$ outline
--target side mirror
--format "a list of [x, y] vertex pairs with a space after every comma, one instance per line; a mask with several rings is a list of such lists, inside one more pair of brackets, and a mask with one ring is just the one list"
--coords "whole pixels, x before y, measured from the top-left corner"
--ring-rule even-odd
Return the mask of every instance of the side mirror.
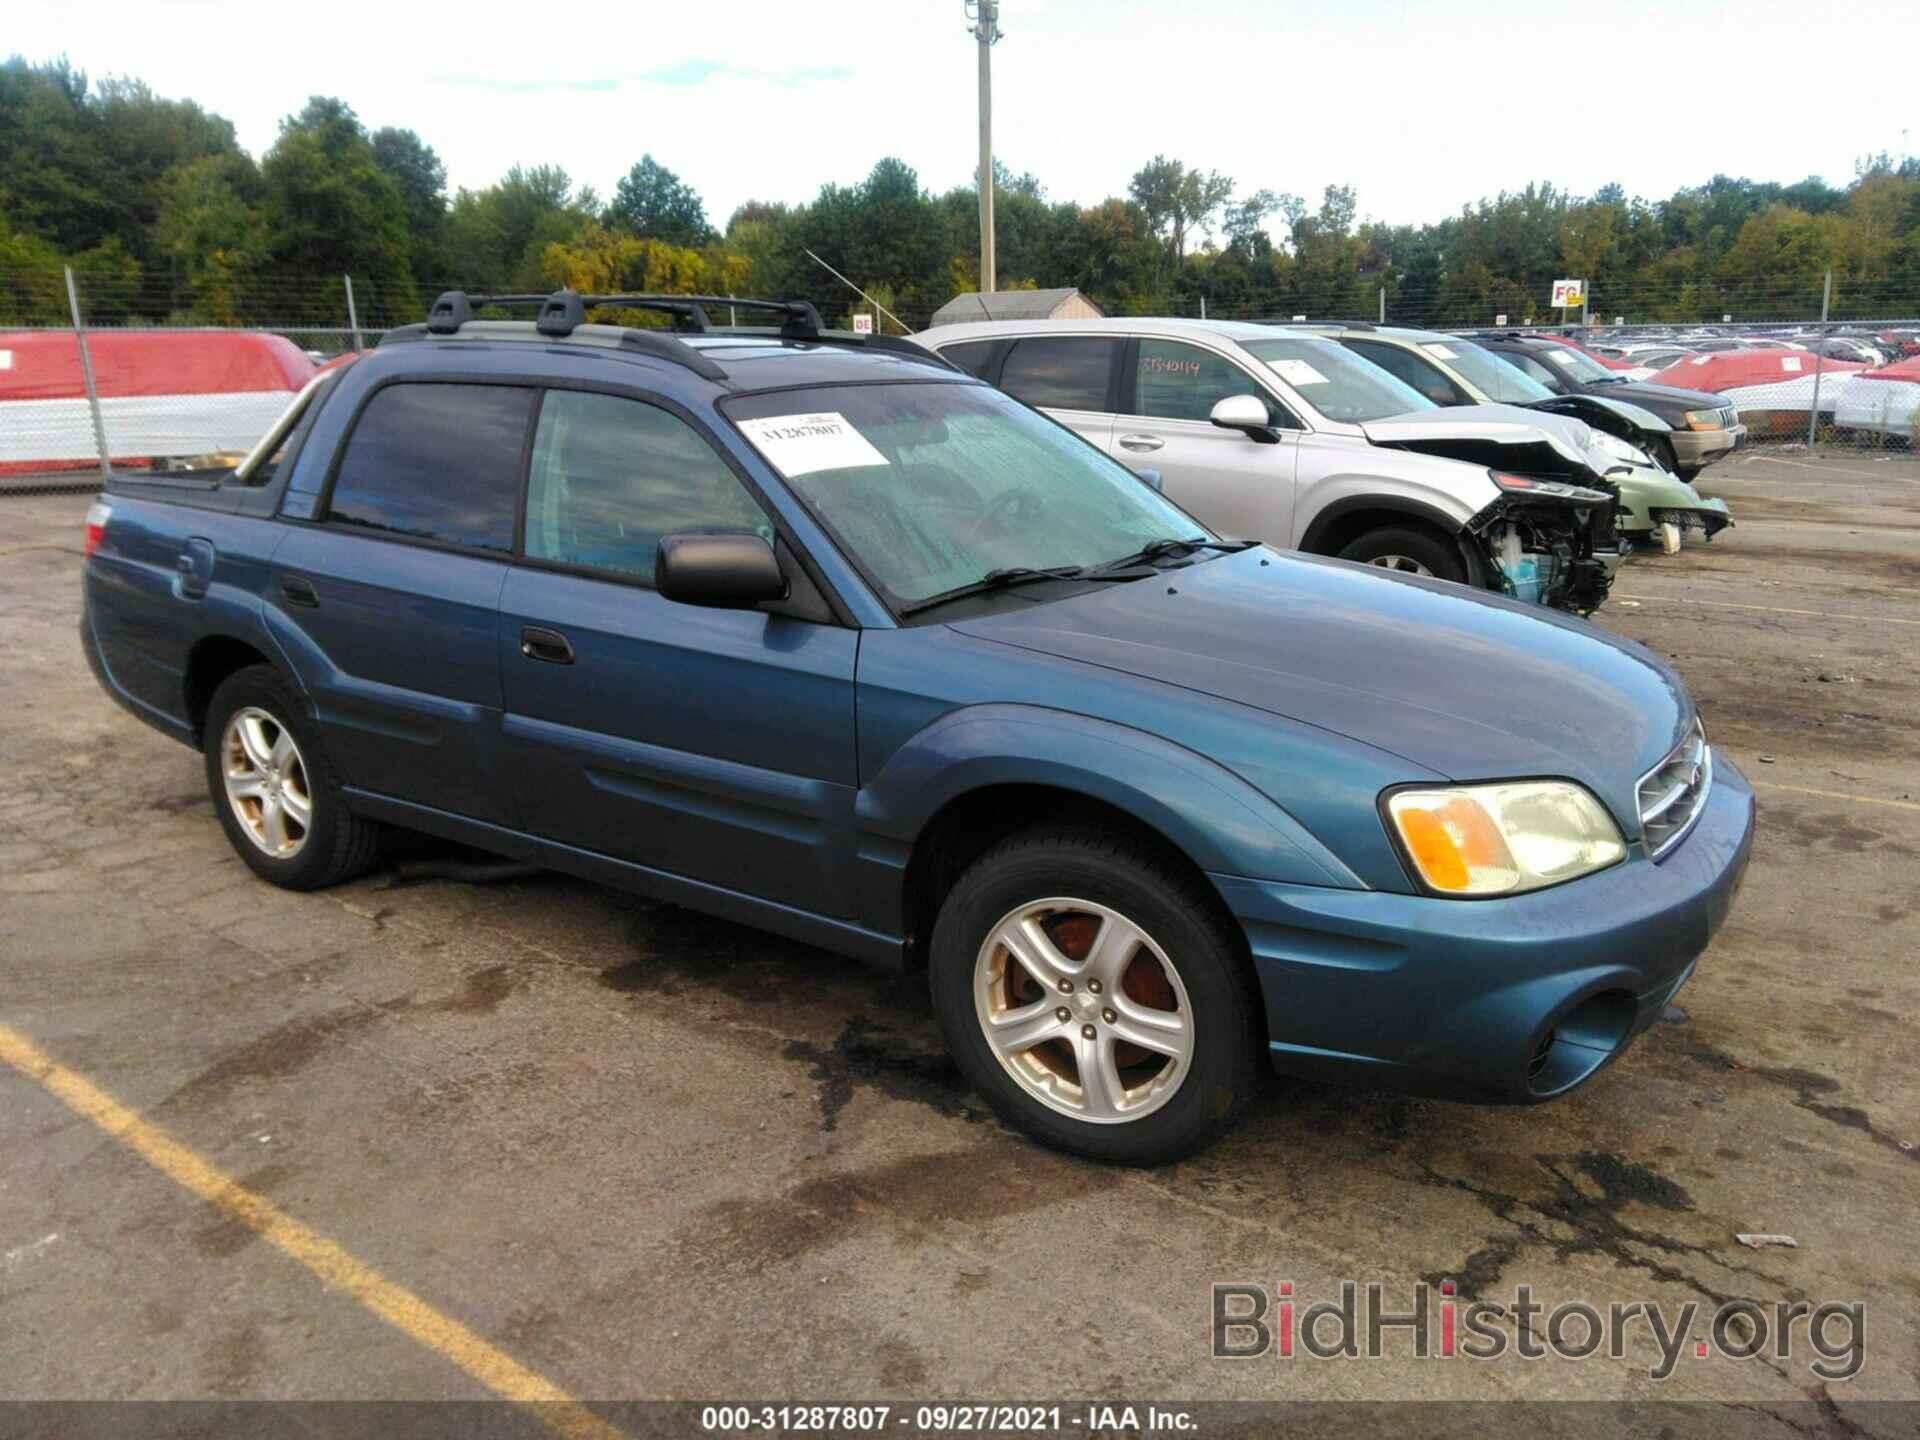
[[1279, 436], [1270, 424], [1266, 403], [1257, 396], [1250, 394], [1226, 396], [1216, 403], [1210, 414], [1210, 421], [1216, 427], [1241, 431], [1258, 443], [1277, 443]]
[[654, 577], [655, 589], [665, 598], [680, 603], [711, 608], [746, 609], [787, 596], [788, 586], [772, 548], [757, 533], [673, 533], [662, 537], [657, 550]]
[[1149, 488], [1157, 492], [1163, 492], [1163, 485], [1162, 474], [1158, 469], [1146, 468], [1135, 472], [1138, 478]]

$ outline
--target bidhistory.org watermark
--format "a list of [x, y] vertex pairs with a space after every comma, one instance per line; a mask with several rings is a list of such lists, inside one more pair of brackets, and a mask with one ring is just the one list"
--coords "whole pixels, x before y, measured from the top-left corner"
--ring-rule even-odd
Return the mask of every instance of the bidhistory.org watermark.
[[1321, 1360], [1396, 1357], [1443, 1360], [1626, 1358], [1635, 1330], [1658, 1352], [1648, 1376], [1657, 1381], [1668, 1379], [1686, 1358], [1806, 1359], [1813, 1374], [1826, 1381], [1852, 1380], [1864, 1367], [1865, 1309], [1863, 1302], [1730, 1301], [1707, 1310], [1695, 1300], [1671, 1306], [1651, 1301], [1614, 1301], [1602, 1306], [1572, 1298], [1548, 1306], [1525, 1283], [1516, 1287], [1510, 1299], [1461, 1299], [1454, 1281], [1394, 1288], [1349, 1280], [1340, 1283], [1338, 1298], [1296, 1295], [1294, 1283], [1230, 1282], [1212, 1285], [1212, 1357], [1219, 1359]]

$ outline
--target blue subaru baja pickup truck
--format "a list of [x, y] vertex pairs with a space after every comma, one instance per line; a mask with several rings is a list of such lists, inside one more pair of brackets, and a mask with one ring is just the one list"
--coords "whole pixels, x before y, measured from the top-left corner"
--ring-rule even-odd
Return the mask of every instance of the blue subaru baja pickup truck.
[[[1685, 685], [1663, 660], [1584, 621], [1448, 583], [1217, 536], [1068, 429], [905, 341], [824, 332], [810, 304], [562, 293], [531, 297], [441, 296], [428, 319], [313, 383], [231, 474], [112, 480], [87, 517], [83, 646], [105, 690], [133, 714], [203, 752], [208, 787], [233, 847], [263, 880], [296, 890], [330, 885], [367, 868], [389, 826], [418, 830], [664, 899], [885, 965], [925, 965], [940, 1025], [964, 1074], [1005, 1118], [1048, 1144], [1098, 1158], [1148, 1164], [1183, 1154], [1228, 1124], [1255, 1089], [1261, 1067], [1467, 1099], [1545, 1101], [1590, 1079], [1665, 1008], [1723, 921], [1749, 855], [1755, 802], [1743, 775], [1710, 746]], [[716, 328], [722, 305], [772, 316], [764, 327]], [[536, 320], [487, 320], [475, 310], [526, 303]], [[661, 329], [596, 322], [636, 309]]]

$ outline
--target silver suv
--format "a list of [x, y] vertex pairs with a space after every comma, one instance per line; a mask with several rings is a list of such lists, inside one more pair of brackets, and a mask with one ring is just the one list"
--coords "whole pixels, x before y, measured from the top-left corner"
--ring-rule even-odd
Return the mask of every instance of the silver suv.
[[1581, 421], [1503, 406], [1443, 410], [1400, 380], [1331, 340], [1248, 323], [1131, 318], [1098, 320], [962, 323], [921, 332], [916, 341], [1047, 413], [1140, 473], [1211, 527], [1226, 533], [1488, 588], [1517, 598], [1587, 612], [1603, 599], [1619, 551], [1612, 523], [1616, 492], [1606, 476], [1617, 464]]

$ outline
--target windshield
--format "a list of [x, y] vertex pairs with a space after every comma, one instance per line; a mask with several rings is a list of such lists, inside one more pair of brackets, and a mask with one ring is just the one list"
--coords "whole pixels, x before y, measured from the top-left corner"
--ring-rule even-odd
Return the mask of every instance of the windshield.
[[1539, 356], [1574, 381], [1581, 383], [1612, 380], [1618, 378], [1613, 372], [1580, 351], [1564, 345], [1553, 345], [1536, 351]]
[[723, 406], [728, 416], [896, 609], [1009, 570], [1091, 566], [1133, 555], [1151, 542], [1207, 536], [1209, 532], [1128, 470], [1071, 432], [990, 387], [948, 382], [825, 387], [744, 397]]
[[1332, 341], [1297, 338], [1239, 340], [1241, 348], [1268, 366], [1324, 418], [1352, 424], [1437, 408], [1433, 402], [1390, 373]]
[[[1486, 396], [1489, 401], [1498, 403], [1525, 404], [1551, 398], [1554, 392], [1540, 382], [1511, 365], [1495, 353], [1469, 341], [1448, 337], [1443, 347], [1452, 353], [1446, 364]], [[1430, 351], [1432, 346], [1422, 346]]]

